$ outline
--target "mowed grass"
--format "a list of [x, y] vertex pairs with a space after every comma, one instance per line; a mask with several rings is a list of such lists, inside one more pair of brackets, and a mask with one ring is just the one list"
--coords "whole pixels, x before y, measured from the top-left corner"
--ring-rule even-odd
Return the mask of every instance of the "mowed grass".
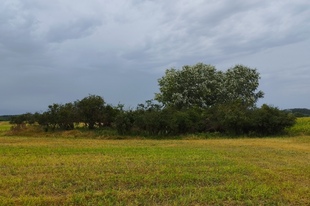
[[13, 137], [2, 137], [0, 139], [0, 205], [310, 205], [310, 137], [247, 139], [193, 140], [111, 140]]

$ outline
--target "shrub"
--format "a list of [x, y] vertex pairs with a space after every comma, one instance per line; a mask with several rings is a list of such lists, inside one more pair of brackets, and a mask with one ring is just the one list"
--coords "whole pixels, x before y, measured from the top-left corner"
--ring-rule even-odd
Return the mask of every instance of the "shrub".
[[250, 130], [262, 135], [273, 135], [278, 134], [283, 132], [285, 128], [293, 126], [296, 122], [296, 118], [293, 114], [284, 112], [275, 107], [269, 106], [265, 104], [260, 108], [254, 110], [251, 115]]
[[124, 134], [129, 134], [133, 126], [134, 122], [134, 112], [131, 110], [127, 111], [123, 111], [119, 113], [115, 120], [115, 122], [116, 128], [119, 134], [123, 135]]
[[209, 128], [208, 127], [207, 130], [212, 131], [216, 131], [223, 132], [234, 135], [239, 135], [243, 134], [247, 132], [247, 128], [249, 121], [249, 113], [250, 111], [246, 105], [244, 105], [240, 99], [236, 100], [236, 101], [223, 104], [217, 105], [211, 108], [207, 111], [209, 124], [208, 122]]

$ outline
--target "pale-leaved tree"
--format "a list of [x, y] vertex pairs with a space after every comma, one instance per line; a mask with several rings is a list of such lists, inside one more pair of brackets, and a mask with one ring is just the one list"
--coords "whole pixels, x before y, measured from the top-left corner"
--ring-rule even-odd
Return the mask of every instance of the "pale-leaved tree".
[[155, 93], [155, 99], [165, 105], [173, 105], [179, 108], [192, 107], [195, 105], [202, 108], [211, 106], [217, 104], [221, 104], [240, 99], [245, 105], [254, 106], [258, 99], [263, 97], [264, 93], [261, 91], [256, 92], [258, 85], [258, 81], [260, 78], [259, 73], [254, 69], [241, 65], [237, 65], [234, 67], [229, 69], [225, 72], [217, 71], [215, 67], [211, 65], [207, 65], [202, 63], [197, 64], [192, 66], [187, 65], [183, 66], [182, 70], [176, 70], [175, 68], [167, 69], [164, 76], [158, 80], [160, 88], [160, 93]]
[[259, 81], [260, 77], [256, 69], [252, 69], [240, 64], [228, 69], [224, 74], [224, 83], [222, 87], [222, 98], [219, 103], [222, 103], [239, 99], [245, 104], [249, 106], [254, 106], [259, 98], [264, 98], [264, 93], [261, 91], [256, 91], [259, 85]]

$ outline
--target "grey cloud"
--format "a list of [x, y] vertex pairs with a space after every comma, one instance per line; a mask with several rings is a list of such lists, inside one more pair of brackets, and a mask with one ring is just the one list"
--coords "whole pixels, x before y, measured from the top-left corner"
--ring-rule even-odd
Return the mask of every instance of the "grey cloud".
[[8, 3], [0, 9], [0, 46], [1, 50], [8, 52], [19, 53], [25, 55], [42, 50], [42, 43], [35, 34], [35, 30], [36, 30], [38, 26], [38, 22], [34, 16], [27, 12], [20, 11], [21, 7], [19, 4]]
[[[161, 33], [161, 37], [153, 43], [164, 52], [169, 49], [170, 53], [178, 54], [181, 59], [182, 55], [177, 53], [182, 49], [184, 56], [191, 54], [191, 50], [204, 49], [201, 53], [208, 54], [212, 57], [220, 54], [226, 56], [234, 52], [243, 54], [257, 52], [262, 49], [289, 44], [305, 40], [310, 37], [309, 33], [310, 29], [308, 18], [310, 17], [300, 14], [296, 17], [291, 19], [290, 16], [295, 10], [294, 6], [288, 8], [287, 3], [274, 3], [271, 5], [263, 1], [258, 7], [258, 1], [252, 4], [248, 4], [243, 1], [234, 2], [228, 1], [217, 1], [220, 6], [213, 11], [211, 6], [208, 13], [208, 3], [201, 4], [198, 10], [191, 11], [190, 9], [183, 11], [185, 15], [177, 15], [177, 12], [170, 22], [162, 25], [167, 35]], [[279, 11], [272, 11], [266, 6], [279, 7]], [[285, 12], [280, 10], [282, 7]], [[211, 54], [215, 51], [215, 55]]]
[[101, 21], [97, 19], [89, 18], [85, 18], [87, 19], [80, 19], [66, 22], [55, 25], [50, 28], [46, 36], [49, 42], [54, 42], [61, 43], [67, 40], [74, 39], [82, 38], [91, 35], [95, 30], [95, 28], [101, 25]]

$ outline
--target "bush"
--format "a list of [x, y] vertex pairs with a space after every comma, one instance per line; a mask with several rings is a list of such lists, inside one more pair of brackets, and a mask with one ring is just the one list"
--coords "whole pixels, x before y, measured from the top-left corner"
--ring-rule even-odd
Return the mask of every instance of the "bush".
[[10, 124], [15, 124], [19, 127], [23, 127], [28, 124], [31, 125], [35, 123], [36, 121], [36, 116], [34, 114], [28, 113], [23, 114], [14, 116], [11, 117]]
[[205, 131], [205, 119], [203, 115], [203, 109], [196, 107], [180, 110], [173, 106], [168, 106], [162, 109], [162, 105], [154, 104], [150, 100], [146, 102], [146, 105], [140, 103], [135, 111], [127, 111], [117, 116], [115, 123], [119, 134], [129, 134], [132, 129], [138, 134], [149, 135], [175, 135], [191, 133], [195, 133]]
[[244, 105], [240, 99], [236, 100], [236, 101], [223, 104], [217, 105], [208, 109], [207, 111], [208, 121], [208, 126], [207, 130], [210, 131], [224, 132], [225, 133], [235, 135], [239, 135], [243, 134], [247, 132], [247, 127], [249, 123], [249, 113], [250, 111], [246, 105]]
[[269, 106], [265, 104], [260, 108], [254, 110], [251, 115], [250, 130], [262, 135], [272, 135], [279, 134], [283, 132], [285, 128], [293, 126], [296, 122], [296, 118], [293, 114], [284, 112], [275, 107]]
[[123, 135], [126, 134], [130, 134], [130, 132], [134, 124], [134, 112], [131, 110], [127, 111], [123, 111], [116, 117], [115, 122], [116, 128], [119, 134]]
[[235, 102], [219, 105], [212, 107], [207, 110], [208, 118], [207, 131], [215, 131], [225, 133], [231, 135], [246, 135], [250, 136], [273, 135], [283, 133], [285, 128], [290, 127], [294, 125], [296, 121], [296, 117], [292, 114], [284, 112], [275, 107], [269, 106], [264, 104], [261, 108], [249, 108], [244, 105], [240, 100], [236, 100]]
[[139, 104], [134, 112], [134, 125], [136, 128], [138, 132], [147, 131], [147, 133], [151, 135], [155, 135], [159, 134], [162, 129], [162, 125], [163, 121], [161, 114], [162, 112], [161, 107], [162, 109], [162, 105], [154, 104], [152, 100], [148, 100], [145, 105], [143, 104]]

